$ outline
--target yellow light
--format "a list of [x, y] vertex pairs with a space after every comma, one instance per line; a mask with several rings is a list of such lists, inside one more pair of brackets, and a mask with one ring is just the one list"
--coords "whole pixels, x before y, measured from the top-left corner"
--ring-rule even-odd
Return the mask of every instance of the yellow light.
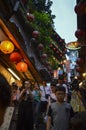
[[86, 73], [83, 73], [82, 76], [85, 77], [86, 77]]
[[79, 84], [79, 87], [81, 87], [83, 83], [81, 81]]
[[16, 79], [20, 80], [20, 79], [9, 67], [8, 70]]
[[2, 41], [0, 45], [0, 49], [3, 53], [8, 54], [12, 52], [13, 52], [14, 48], [14, 46], [12, 42], [7, 40], [3, 41]]
[[78, 77], [76, 76], [73, 78], [78, 79]]
[[61, 70], [60, 66], [58, 69], [59, 70]]

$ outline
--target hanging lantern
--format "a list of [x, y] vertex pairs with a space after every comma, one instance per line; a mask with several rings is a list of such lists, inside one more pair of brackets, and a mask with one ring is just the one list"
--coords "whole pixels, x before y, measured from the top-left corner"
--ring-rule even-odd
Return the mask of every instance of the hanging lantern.
[[42, 54], [41, 58], [44, 59], [48, 58], [47, 57], [47, 54], [43, 53], [45, 54]]
[[37, 38], [39, 36], [39, 32], [35, 30], [35, 31], [32, 32], [33, 37]]
[[11, 62], [13, 62], [17, 63], [22, 60], [22, 56], [17, 52], [14, 52], [10, 54], [10, 58], [9, 56]]
[[43, 50], [44, 48], [43, 44], [40, 43], [38, 46], [39, 51], [40, 50]]
[[86, 36], [86, 31], [81, 29], [79, 29], [75, 32], [75, 36], [78, 38], [85, 38]]
[[27, 18], [31, 23], [34, 19], [34, 15], [30, 13], [27, 13]]
[[52, 42], [50, 45], [50, 48], [54, 47], [53, 46]]
[[24, 62], [20, 62], [16, 64], [16, 69], [20, 72], [26, 72], [28, 69], [28, 67], [26, 63]]
[[8, 54], [13, 52], [14, 48], [14, 46], [12, 42], [7, 40], [3, 41], [2, 41], [0, 45], [0, 49], [3, 53]]
[[80, 3], [76, 5], [74, 9], [75, 11], [75, 13], [79, 14], [77, 15], [82, 15], [86, 13], [85, 11], [86, 7], [86, 3]]

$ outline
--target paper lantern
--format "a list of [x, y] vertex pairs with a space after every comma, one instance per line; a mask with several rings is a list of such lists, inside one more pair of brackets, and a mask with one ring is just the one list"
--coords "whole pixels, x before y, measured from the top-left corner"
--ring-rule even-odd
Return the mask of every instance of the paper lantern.
[[24, 62], [20, 62], [16, 64], [16, 69], [20, 72], [26, 72], [28, 69], [28, 65]]
[[43, 53], [45, 54], [42, 54], [41, 58], [44, 59], [48, 58], [47, 57], [47, 54]]
[[50, 45], [51, 49], [53, 46], [52, 42]]
[[40, 43], [38, 46], [39, 51], [40, 50], [43, 50], [44, 48], [43, 44]]
[[33, 37], [37, 38], [39, 36], [39, 32], [35, 30], [35, 31], [32, 32]]
[[27, 18], [31, 23], [34, 19], [34, 15], [30, 13], [27, 13]]
[[8, 54], [12, 53], [14, 49], [14, 46], [12, 42], [7, 40], [3, 41], [2, 41], [0, 45], [0, 49], [3, 53]]
[[85, 38], [86, 36], [86, 31], [81, 29], [79, 29], [75, 32], [75, 36], [78, 38]]
[[12, 54], [11, 52], [9, 59], [10, 57], [10, 61], [17, 63], [22, 60], [22, 56], [17, 52], [13, 52]]
[[76, 5], [74, 9], [75, 11], [75, 13], [79, 14], [77, 15], [82, 15], [86, 13], [85, 11], [86, 7], [86, 3], [80, 3]]

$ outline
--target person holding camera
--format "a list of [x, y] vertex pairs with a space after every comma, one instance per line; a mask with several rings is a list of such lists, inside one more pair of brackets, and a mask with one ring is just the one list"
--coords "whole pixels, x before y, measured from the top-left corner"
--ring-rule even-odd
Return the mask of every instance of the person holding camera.
[[27, 79], [24, 83], [24, 88], [21, 92], [20, 96], [20, 100], [19, 104], [18, 113], [17, 125], [17, 129], [15, 130], [20, 130], [18, 129], [23, 130], [33, 130], [34, 119], [33, 114], [33, 97], [31, 89], [31, 82], [28, 80]]
[[45, 115], [47, 110], [48, 100], [49, 97], [51, 93], [51, 87], [47, 85], [47, 84], [44, 80], [41, 87], [40, 85], [40, 95], [41, 95], [40, 100], [40, 104], [39, 111], [41, 115], [42, 113], [44, 117]]

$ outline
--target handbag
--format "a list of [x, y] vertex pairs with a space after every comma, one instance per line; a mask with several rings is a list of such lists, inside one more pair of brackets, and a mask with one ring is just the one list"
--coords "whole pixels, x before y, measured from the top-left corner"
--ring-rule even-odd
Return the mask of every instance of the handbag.
[[45, 93], [45, 97], [47, 100], [50, 95], [48, 93], [47, 95], [44, 87], [43, 88]]

